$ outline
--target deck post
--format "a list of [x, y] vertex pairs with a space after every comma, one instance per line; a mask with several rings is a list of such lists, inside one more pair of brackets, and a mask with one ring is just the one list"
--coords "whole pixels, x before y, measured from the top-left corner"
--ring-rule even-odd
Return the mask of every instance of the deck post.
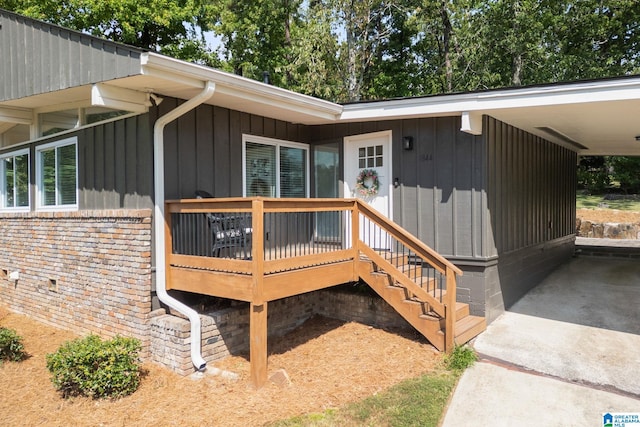
[[445, 324], [445, 351], [449, 352], [453, 350], [455, 345], [455, 334], [456, 312], [456, 274], [450, 266], [446, 266], [446, 292], [445, 313], [446, 317]]
[[[171, 264], [173, 251], [173, 247], [171, 227], [171, 217], [172, 217], [169, 203], [165, 203], [164, 228], [165, 242], [164, 246], [165, 256], [165, 289], [169, 290], [172, 289], [171, 271]], [[157, 222], [158, 218], [155, 219]]]
[[250, 305], [250, 362], [251, 380], [256, 388], [262, 387], [267, 380], [267, 304], [264, 300], [264, 201], [260, 198], [252, 200], [252, 270], [253, 292], [252, 301]]
[[252, 271], [253, 291], [252, 304], [259, 305], [263, 304], [264, 294], [264, 201], [260, 198], [252, 200]]
[[260, 305], [250, 304], [250, 366], [251, 378], [253, 385], [257, 388], [263, 387], [267, 380], [267, 302]]
[[351, 207], [351, 241], [353, 253], [353, 282], [358, 281], [359, 279], [358, 265], [360, 260], [359, 251], [359, 217], [360, 213], [358, 207], [358, 202], [354, 201]]

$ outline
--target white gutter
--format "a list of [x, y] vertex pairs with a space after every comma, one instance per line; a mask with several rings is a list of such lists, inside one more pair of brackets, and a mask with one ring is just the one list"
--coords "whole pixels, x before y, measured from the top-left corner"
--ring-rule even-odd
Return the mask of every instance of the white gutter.
[[164, 207], [165, 201], [164, 195], [165, 191], [164, 184], [164, 129], [167, 124], [200, 105], [209, 99], [215, 91], [215, 83], [207, 81], [202, 92], [186, 102], [157, 119], [154, 126], [154, 191], [155, 195], [154, 220], [155, 253], [156, 273], [156, 293], [161, 302], [188, 317], [191, 327], [191, 360], [198, 371], [206, 369], [206, 363], [201, 354], [201, 321], [197, 312], [169, 295], [166, 289], [166, 267], [164, 227], [165, 223]]

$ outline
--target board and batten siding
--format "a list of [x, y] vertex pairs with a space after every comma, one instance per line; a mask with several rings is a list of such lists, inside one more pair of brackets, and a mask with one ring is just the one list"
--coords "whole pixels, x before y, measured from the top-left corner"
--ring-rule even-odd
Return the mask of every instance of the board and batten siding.
[[[210, 105], [201, 105], [166, 126], [164, 134], [165, 140], [165, 199], [194, 198], [196, 190], [204, 190], [216, 197], [239, 197], [243, 195], [242, 158], [242, 135], [246, 134], [296, 142], [308, 143], [309, 127]], [[177, 107], [181, 101], [166, 97], [155, 113], [161, 115]]]
[[152, 125], [149, 119], [149, 114], [142, 114], [82, 129], [75, 134], [78, 138], [78, 158], [79, 206], [80, 210], [134, 209], [153, 208], [153, 158]]
[[78, 32], [28, 18], [6, 11], [0, 11], [0, 93], [0, 101], [21, 98], [37, 94], [53, 92], [62, 89], [95, 83], [140, 74], [140, 57], [142, 50], [89, 36]]
[[[393, 220], [444, 256], [464, 259], [483, 256], [483, 210], [486, 209], [483, 168], [484, 161], [483, 138], [460, 132], [460, 117], [442, 117], [318, 126], [312, 132], [312, 144], [341, 143], [340, 156], [343, 160], [342, 140], [346, 136], [355, 135], [387, 130], [392, 130], [393, 179], [398, 185], [393, 187]], [[405, 135], [413, 137], [413, 149], [408, 151], [402, 148], [402, 139]], [[343, 180], [343, 165], [340, 166], [340, 175]]]
[[488, 239], [491, 243], [491, 255], [503, 254], [575, 234], [575, 206], [577, 154], [573, 151], [555, 144], [490, 117], [485, 117], [484, 124], [487, 149], [487, 186], [489, 222], [487, 229]]
[[36, 190], [36, 147], [71, 138], [77, 138], [78, 210], [153, 209], [153, 151], [151, 129], [149, 114], [142, 114], [82, 128], [32, 142], [2, 149], [0, 154], [22, 149], [29, 148], [30, 162], [31, 210], [35, 210]]

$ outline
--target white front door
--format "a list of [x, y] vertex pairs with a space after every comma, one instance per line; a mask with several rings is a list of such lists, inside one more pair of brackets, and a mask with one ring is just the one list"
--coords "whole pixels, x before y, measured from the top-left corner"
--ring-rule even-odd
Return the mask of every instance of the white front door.
[[[344, 142], [344, 196], [362, 199], [387, 218], [392, 219], [391, 188], [393, 184], [392, 173], [391, 143], [392, 131], [383, 131], [374, 133], [345, 137]], [[361, 238], [366, 241], [376, 249], [389, 249], [388, 237], [374, 229], [373, 225], [361, 224], [360, 231]], [[362, 185], [358, 188], [359, 177], [370, 175], [373, 173], [377, 176], [377, 191], [369, 190], [375, 183], [371, 178], [359, 179]]]

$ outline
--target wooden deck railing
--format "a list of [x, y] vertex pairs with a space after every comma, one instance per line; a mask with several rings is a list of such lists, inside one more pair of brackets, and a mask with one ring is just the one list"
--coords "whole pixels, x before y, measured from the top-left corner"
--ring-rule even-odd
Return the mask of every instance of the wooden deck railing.
[[[251, 302], [252, 377], [258, 386], [266, 381], [266, 303], [273, 300], [358, 280], [359, 263], [367, 258], [446, 320], [446, 348], [453, 348], [456, 298], [456, 275], [463, 274], [460, 270], [411, 234], [358, 199], [278, 199], [258, 198], [191, 199], [166, 202], [166, 229], [167, 289], [178, 289]], [[420, 265], [420, 274], [413, 277], [405, 271], [413, 265]], [[259, 360], [254, 370], [254, 350]]]

